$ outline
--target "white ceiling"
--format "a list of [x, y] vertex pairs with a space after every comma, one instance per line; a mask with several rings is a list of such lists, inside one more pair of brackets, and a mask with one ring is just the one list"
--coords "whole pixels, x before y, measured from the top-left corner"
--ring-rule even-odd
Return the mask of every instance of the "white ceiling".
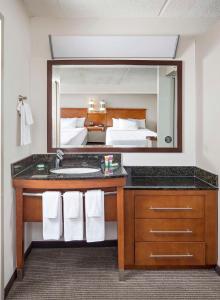
[[145, 83], [149, 80], [155, 80], [156, 82], [157, 67], [127, 67], [129, 66], [123, 67], [98, 67], [94, 66], [94, 67], [89, 66], [88, 68], [84, 67], [71, 67], [67, 68], [63, 67], [56, 68], [55, 66], [56, 71], [56, 75], [59, 74], [61, 83], [75, 84], [90, 85], [95, 84], [99, 85], [101, 84], [110, 85], [114, 84], [118, 85], [122, 84], [136, 84], [134, 85], [140, 84], [140, 85]]
[[166, 18], [213, 18], [220, 17], [220, 0], [23, 0], [31, 17], [46, 17], [69, 18], [150, 18], [154, 17], [159, 18], [165, 17]]
[[[63, 94], [90, 94], [95, 93], [99, 94], [108, 93], [121, 93], [148, 94], [157, 94], [157, 66], [142, 66], [138, 67], [134, 66], [86, 66], [53, 66], [53, 80], [56, 80], [60, 82], [60, 92]], [[176, 70], [176, 67], [160, 66], [167, 75]]]

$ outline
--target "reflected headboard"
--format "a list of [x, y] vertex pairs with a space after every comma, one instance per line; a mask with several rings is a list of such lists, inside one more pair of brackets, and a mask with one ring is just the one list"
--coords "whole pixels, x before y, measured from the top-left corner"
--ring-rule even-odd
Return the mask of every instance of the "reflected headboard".
[[74, 118], [85, 117], [86, 119], [86, 123], [87, 125], [89, 121], [93, 121], [94, 125], [102, 124], [103, 125], [108, 127], [112, 127], [113, 123], [111, 118], [133, 119], [146, 119], [146, 109], [128, 108], [107, 108], [106, 110], [106, 114], [97, 113], [89, 114], [87, 108], [61, 108], [60, 111], [60, 117], [63, 118]]
[[61, 108], [60, 111], [60, 117], [63, 118], [76, 118], [85, 117], [86, 119], [87, 115], [87, 108]]
[[146, 119], [146, 109], [141, 109], [143, 108], [138, 109], [134, 108], [107, 108], [106, 113], [107, 111], [107, 117], [106, 124], [108, 127], [112, 127], [112, 118], [132, 119]]

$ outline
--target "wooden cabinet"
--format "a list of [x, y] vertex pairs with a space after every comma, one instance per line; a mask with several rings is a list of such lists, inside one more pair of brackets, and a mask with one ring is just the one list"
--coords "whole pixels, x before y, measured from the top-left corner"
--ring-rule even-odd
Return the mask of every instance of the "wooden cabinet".
[[196, 266], [215, 265], [217, 262], [217, 191], [213, 190], [125, 190], [125, 263], [128, 268], [148, 267], [191, 266]]

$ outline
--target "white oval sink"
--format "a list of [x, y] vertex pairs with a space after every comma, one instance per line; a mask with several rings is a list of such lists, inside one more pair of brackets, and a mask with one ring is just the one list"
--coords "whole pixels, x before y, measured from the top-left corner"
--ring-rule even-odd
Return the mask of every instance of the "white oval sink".
[[85, 174], [98, 172], [101, 170], [97, 168], [61, 168], [59, 169], [54, 169], [50, 170], [51, 173], [60, 174]]

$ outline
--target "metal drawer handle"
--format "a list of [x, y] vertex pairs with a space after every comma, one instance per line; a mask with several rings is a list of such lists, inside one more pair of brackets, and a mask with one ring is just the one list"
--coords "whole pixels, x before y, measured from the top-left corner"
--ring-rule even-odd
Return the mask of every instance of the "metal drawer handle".
[[153, 210], [192, 210], [192, 208], [190, 207], [151, 207], [148, 209]]
[[182, 258], [184, 257], [189, 258], [195, 256], [192, 254], [189, 253], [185, 254], [150, 254], [150, 256], [148, 257], [153, 258]]
[[161, 233], [164, 234], [162, 233], [167, 234], [179, 234], [177, 233], [186, 234], [192, 234], [193, 232], [194, 231], [188, 229], [186, 230], [151, 230], [148, 232], [153, 233], [159, 233], [159, 234]]

